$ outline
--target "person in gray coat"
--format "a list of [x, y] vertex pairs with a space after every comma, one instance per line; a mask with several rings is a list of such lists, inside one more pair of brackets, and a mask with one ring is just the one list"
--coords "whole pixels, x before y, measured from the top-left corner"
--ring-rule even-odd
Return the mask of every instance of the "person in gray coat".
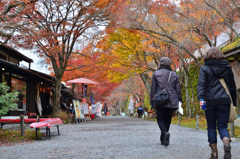
[[[151, 92], [150, 99], [151, 97], [151, 103], [152, 109], [156, 110], [157, 118], [157, 122], [161, 132], [160, 139], [161, 145], [167, 146], [169, 145], [169, 141], [170, 135], [169, 130], [171, 122], [173, 111], [177, 110], [178, 108], [179, 101], [183, 102], [182, 101], [179, 78], [176, 73], [177, 72], [172, 71], [171, 66], [171, 62], [170, 58], [166, 57], [162, 57], [159, 62], [159, 69], [153, 73], [152, 79]], [[164, 89], [162, 88], [166, 88], [168, 91], [170, 102], [163, 104], [160, 108], [156, 108], [153, 103], [153, 98], [156, 93], [157, 92], [161, 89]], [[170, 79], [169, 79], [169, 75], [170, 75]], [[169, 84], [168, 82], [168, 78], [169, 80]]]

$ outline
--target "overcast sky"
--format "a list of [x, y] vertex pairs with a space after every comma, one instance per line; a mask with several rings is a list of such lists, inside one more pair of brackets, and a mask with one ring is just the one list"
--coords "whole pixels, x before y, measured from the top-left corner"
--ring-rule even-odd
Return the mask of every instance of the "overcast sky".
[[[50, 74], [50, 71], [48, 71], [48, 67], [45, 65], [41, 64], [41, 59], [36, 55], [38, 54], [34, 54], [33, 51], [19, 49], [18, 51], [29, 58], [33, 60], [33, 63], [31, 63], [31, 69], [47, 74]], [[20, 61], [20, 65], [22, 64], [27, 67], [29, 66], [27, 62], [22, 61], [21, 63]]]

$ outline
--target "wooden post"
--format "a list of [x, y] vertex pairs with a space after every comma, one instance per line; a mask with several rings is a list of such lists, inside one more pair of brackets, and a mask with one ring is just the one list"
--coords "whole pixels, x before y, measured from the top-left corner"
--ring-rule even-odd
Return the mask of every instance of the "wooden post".
[[199, 117], [197, 113], [196, 118], [196, 129], [199, 129]]
[[37, 117], [36, 122], [39, 122], [40, 118], [40, 116], [38, 114]]
[[24, 124], [24, 115], [20, 115], [20, 126], [21, 132], [21, 136], [24, 136], [25, 135]]
[[230, 136], [233, 137], [234, 137], [235, 133], [234, 135], [234, 122], [231, 122], [230, 125]]
[[74, 97], [75, 94], [74, 93], [75, 83], [72, 83], [72, 89], [73, 99]]
[[70, 117], [70, 113], [68, 109], [67, 118], [68, 123], [71, 123]]
[[180, 126], [181, 125], [180, 120], [181, 120], [180, 113], [178, 113], [178, 125]]

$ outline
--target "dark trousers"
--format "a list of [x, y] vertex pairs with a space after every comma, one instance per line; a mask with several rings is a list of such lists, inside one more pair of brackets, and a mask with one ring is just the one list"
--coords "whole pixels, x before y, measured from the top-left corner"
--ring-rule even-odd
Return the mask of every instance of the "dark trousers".
[[215, 143], [217, 143], [217, 132], [216, 130], [217, 128], [221, 139], [224, 137], [228, 137], [230, 138], [228, 129], [227, 128], [228, 121], [229, 117], [230, 108], [230, 104], [226, 104], [228, 105], [209, 106], [207, 108], [205, 111], [205, 113], [207, 121], [208, 139], [208, 141], [210, 144]]
[[170, 126], [173, 112], [175, 110], [168, 108], [161, 108], [156, 110], [157, 114], [157, 122], [161, 132], [161, 134], [160, 138], [161, 142], [163, 142], [165, 133], [169, 131]]
[[142, 118], [142, 117], [144, 113], [144, 112], [139, 110], [137, 111], [138, 113], [138, 118]]

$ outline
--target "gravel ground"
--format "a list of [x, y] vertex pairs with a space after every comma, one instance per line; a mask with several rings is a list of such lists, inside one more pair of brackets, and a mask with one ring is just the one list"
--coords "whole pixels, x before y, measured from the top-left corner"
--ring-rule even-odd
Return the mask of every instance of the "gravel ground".
[[[43, 159], [47, 158], [56, 159], [132, 159], [199, 159], [209, 159], [210, 153], [210, 148], [208, 147], [207, 136], [207, 131], [191, 129], [175, 125], [171, 125], [170, 132], [170, 145], [167, 147], [160, 145], [160, 138], [159, 140], [160, 131], [156, 122], [140, 119], [126, 117], [110, 116], [105, 116], [85, 123], [60, 125], [60, 136], [57, 135], [57, 128], [51, 128], [51, 138], [50, 140], [45, 137], [39, 140], [22, 145], [6, 146], [0, 146], [0, 159]], [[231, 143], [232, 149], [232, 159], [240, 159], [240, 141], [235, 140]], [[222, 158], [223, 154], [223, 148], [222, 143], [218, 137], [219, 158]]]

